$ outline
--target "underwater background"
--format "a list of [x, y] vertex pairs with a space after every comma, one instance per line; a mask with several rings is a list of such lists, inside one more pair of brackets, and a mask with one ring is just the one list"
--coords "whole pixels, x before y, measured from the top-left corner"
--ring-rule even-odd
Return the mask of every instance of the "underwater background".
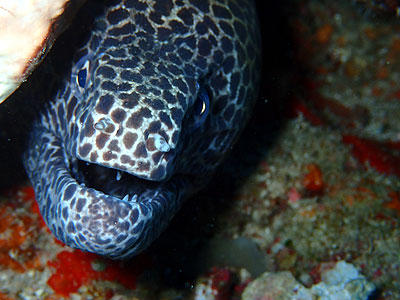
[[[400, 4], [396, 1], [292, 1], [257, 1], [263, 43], [263, 63], [260, 93], [252, 118], [226, 162], [218, 169], [211, 184], [187, 202], [168, 228], [148, 250], [129, 261], [114, 261], [67, 247], [55, 239], [42, 220], [30, 185], [23, 170], [20, 157], [29, 128], [30, 110], [34, 111], [34, 105], [23, 101], [23, 95], [37, 93], [30, 79], [5, 102], [0, 105], [0, 299], [189, 299], [200, 300], [246, 299], [400, 299], [400, 123]], [[67, 31], [56, 43], [46, 61], [67, 63], [69, 58], [56, 53], [69, 43], [72, 33]], [[31, 77], [46, 81], [48, 75], [40, 65]]]

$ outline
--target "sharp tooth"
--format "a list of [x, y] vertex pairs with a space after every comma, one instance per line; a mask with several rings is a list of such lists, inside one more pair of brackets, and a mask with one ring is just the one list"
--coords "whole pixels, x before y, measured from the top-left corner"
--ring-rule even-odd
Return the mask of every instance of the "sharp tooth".
[[127, 193], [126, 196], [121, 200], [124, 201], [129, 201], [129, 196]]
[[138, 197], [136, 194], [132, 196], [131, 201], [136, 202]]
[[119, 181], [120, 180], [122, 175], [121, 176], [121, 172], [117, 171], [116, 176], [116, 180]]

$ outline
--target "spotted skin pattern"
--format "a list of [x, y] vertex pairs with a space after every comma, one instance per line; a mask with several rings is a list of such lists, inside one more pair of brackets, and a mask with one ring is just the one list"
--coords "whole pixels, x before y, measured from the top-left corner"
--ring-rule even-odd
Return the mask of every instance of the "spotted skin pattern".
[[117, 259], [128, 258], [144, 250], [165, 228], [181, 206], [182, 201], [203, 187], [209, 180], [213, 172], [229, 151], [249, 117], [257, 92], [260, 42], [254, 5], [251, 0], [117, 0], [106, 1], [104, 13], [97, 18], [88, 40], [76, 53], [71, 69], [55, 99], [51, 100], [34, 125], [24, 160], [26, 170], [34, 187], [40, 210], [48, 226], [58, 239], [70, 246]]

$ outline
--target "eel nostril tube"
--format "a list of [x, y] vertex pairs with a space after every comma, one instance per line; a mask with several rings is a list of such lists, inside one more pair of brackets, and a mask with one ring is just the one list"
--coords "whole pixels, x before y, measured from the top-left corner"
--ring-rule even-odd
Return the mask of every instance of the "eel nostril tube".
[[153, 136], [154, 140], [154, 145], [156, 149], [162, 152], [169, 152], [171, 148], [170, 147], [170, 146], [165, 139], [161, 135], [157, 134], [156, 134]]

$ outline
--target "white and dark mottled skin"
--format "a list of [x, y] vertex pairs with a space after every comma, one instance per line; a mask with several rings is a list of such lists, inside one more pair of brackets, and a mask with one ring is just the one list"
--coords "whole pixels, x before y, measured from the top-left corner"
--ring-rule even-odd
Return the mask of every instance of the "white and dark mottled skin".
[[165, 228], [181, 206], [182, 201], [203, 187], [210, 179], [213, 172], [227, 154], [246, 123], [256, 98], [258, 81], [260, 41], [255, 10], [252, 0], [108, 0], [103, 15], [97, 18], [87, 43], [77, 51], [71, 69], [56, 97], [50, 101], [35, 123], [24, 159], [25, 168], [33, 185], [41, 212], [48, 226], [58, 239], [70, 246], [113, 258], [124, 259], [137, 254], [146, 248]]

